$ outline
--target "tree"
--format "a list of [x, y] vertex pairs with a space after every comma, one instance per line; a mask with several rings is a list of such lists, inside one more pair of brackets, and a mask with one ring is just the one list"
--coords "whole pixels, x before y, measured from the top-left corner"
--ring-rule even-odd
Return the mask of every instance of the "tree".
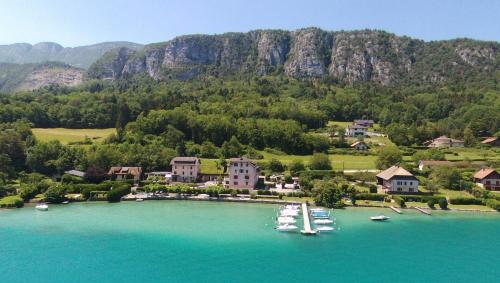
[[434, 199], [430, 199], [427, 203], [428, 207], [432, 209], [435, 209], [435, 203]]
[[270, 171], [274, 173], [280, 173], [284, 171], [284, 167], [282, 163], [278, 160], [274, 158], [272, 159], [271, 159], [268, 165]]
[[45, 190], [44, 197], [45, 201], [52, 203], [60, 203], [66, 200], [65, 193], [66, 195], [66, 188], [62, 185], [55, 185], [50, 187], [46, 192]]
[[467, 146], [472, 146], [476, 143], [476, 139], [472, 130], [468, 127], [467, 126], [464, 130], [463, 135], [464, 133], [464, 145]]
[[312, 170], [331, 170], [332, 168], [330, 160], [328, 155], [321, 153], [314, 153], [310, 160], [310, 165], [309, 165]]
[[313, 191], [315, 203], [320, 206], [324, 206], [330, 208], [336, 208], [343, 207], [342, 198], [343, 192], [341, 186], [332, 180], [321, 180]]
[[441, 209], [446, 210], [448, 205], [447, 199], [445, 198], [443, 198], [439, 200], [439, 203], [438, 203]]
[[299, 172], [303, 171], [305, 170], [305, 166], [303, 162], [302, 161], [297, 159], [292, 161], [289, 166], [290, 174], [291, 172], [292, 176], [297, 176]]
[[434, 167], [430, 175], [429, 179], [436, 184], [439, 188], [446, 189], [458, 190], [462, 189], [463, 183], [462, 177], [460, 173], [456, 168], [440, 167]]
[[242, 155], [243, 153], [243, 147], [236, 137], [234, 136], [233, 135], [228, 143], [227, 141], [222, 144], [221, 151], [222, 155], [226, 158], [237, 157]]
[[99, 183], [103, 181], [106, 177], [108, 172], [104, 169], [100, 167], [93, 165], [88, 167], [85, 173], [85, 175], [84, 180], [91, 183]]
[[376, 164], [377, 168], [382, 170], [398, 164], [402, 162], [402, 154], [400, 150], [396, 147], [390, 146], [386, 146], [388, 147], [383, 147], [379, 150], [378, 155], [378, 159], [377, 157]]

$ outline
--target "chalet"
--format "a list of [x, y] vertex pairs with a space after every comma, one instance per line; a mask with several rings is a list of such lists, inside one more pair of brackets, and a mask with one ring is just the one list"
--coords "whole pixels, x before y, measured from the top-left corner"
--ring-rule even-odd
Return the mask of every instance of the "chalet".
[[225, 187], [229, 188], [242, 189], [254, 189], [258, 183], [260, 170], [256, 163], [249, 159], [244, 157], [234, 158], [229, 159], [228, 174], [228, 178], [225, 179], [224, 182]]
[[366, 136], [367, 134], [367, 130], [368, 128], [364, 126], [353, 125], [349, 125], [346, 129], [346, 136], [354, 137], [359, 136]]
[[419, 182], [417, 178], [412, 174], [406, 170], [402, 167], [395, 165], [376, 175], [378, 183], [386, 193], [413, 193], [418, 192], [418, 188]]
[[170, 164], [172, 167], [172, 182], [184, 182], [193, 183], [197, 181], [200, 173], [201, 167], [201, 160], [196, 157], [176, 157], [171, 160]]
[[354, 120], [353, 124], [359, 126], [363, 126], [369, 128], [373, 127], [374, 123], [374, 121], [372, 120]]
[[356, 149], [358, 151], [364, 151], [368, 150], [369, 147], [368, 146], [364, 141], [358, 141], [354, 142], [354, 143], [350, 145], [350, 147]]
[[500, 138], [496, 137], [491, 137], [482, 141], [481, 144], [488, 145], [496, 147], [499, 147], [500, 145]]
[[491, 190], [496, 190], [494, 191], [500, 190], [500, 175], [495, 169], [489, 168], [483, 168], [474, 174], [474, 180], [477, 185], [486, 189]]
[[464, 141], [455, 139], [449, 138], [446, 136], [441, 136], [433, 140], [428, 141], [424, 143], [427, 147], [432, 148], [454, 147], [464, 147]]
[[141, 178], [142, 174], [142, 168], [140, 167], [111, 167], [111, 168], [108, 173], [108, 174], [111, 178], [116, 180], [118, 181], [130, 179], [133, 179], [135, 183], [138, 183]]
[[420, 171], [422, 171], [426, 169], [431, 169], [434, 167], [445, 166], [449, 167], [453, 166], [453, 162], [448, 161], [436, 160], [420, 160], [419, 163], [418, 167]]

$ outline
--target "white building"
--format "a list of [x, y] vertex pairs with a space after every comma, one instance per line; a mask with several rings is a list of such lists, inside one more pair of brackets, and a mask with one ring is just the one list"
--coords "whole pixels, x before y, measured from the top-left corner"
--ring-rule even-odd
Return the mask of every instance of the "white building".
[[225, 187], [229, 188], [242, 189], [254, 189], [258, 183], [260, 170], [256, 163], [249, 159], [244, 157], [234, 158], [229, 159], [228, 174], [228, 178], [225, 179], [224, 183]]
[[419, 181], [415, 176], [406, 170], [402, 167], [395, 165], [383, 171], [377, 175], [378, 184], [382, 185], [382, 189], [386, 192], [391, 193], [391, 192], [402, 193], [413, 193], [418, 192]]
[[368, 128], [364, 126], [356, 125], [349, 125], [346, 129], [346, 136], [355, 137], [360, 135], [362, 136], [366, 136]]
[[172, 182], [186, 182], [193, 183], [197, 181], [200, 173], [201, 166], [201, 162], [199, 158], [195, 157], [176, 157], [169, 163], [172, 167]]

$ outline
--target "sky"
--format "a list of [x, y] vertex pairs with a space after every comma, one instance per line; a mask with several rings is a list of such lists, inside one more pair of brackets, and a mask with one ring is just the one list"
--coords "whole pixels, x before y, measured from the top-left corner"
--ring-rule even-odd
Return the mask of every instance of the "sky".
[[0, 44], [8, 44], [20, 42], [34, 43], [46, 41], [52, 41], [71, 47], [107, 41], [130, 41], [140, 43], [150, 43], [170, 40], [176, 36], [187, 34], [218, 34], [226, 32], [244, 32], [256, 29], [281, 29], [292, 30], [313, 26], [328, 30], [380, 29], [399, 35], [405, 35], [429, 41], [465, 37], [483, 40], [500, 41], [500, 0], [380, 0], [376, 1], [346, 0], [286, 0], [280, 1], [266, 0], [198, 0], [119, 0], [0, 0]]

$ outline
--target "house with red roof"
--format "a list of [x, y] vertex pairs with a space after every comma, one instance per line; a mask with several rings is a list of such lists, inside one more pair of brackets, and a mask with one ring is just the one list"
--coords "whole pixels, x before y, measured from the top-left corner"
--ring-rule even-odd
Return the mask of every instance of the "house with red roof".
[[474, 182], [479, 186], [489, 190], [496, 190], [494, 191], [500, 190], [500, 175], [495, 169], [491, 168], [483, 168], [474, 174], [473, 179], [474, 177]]

